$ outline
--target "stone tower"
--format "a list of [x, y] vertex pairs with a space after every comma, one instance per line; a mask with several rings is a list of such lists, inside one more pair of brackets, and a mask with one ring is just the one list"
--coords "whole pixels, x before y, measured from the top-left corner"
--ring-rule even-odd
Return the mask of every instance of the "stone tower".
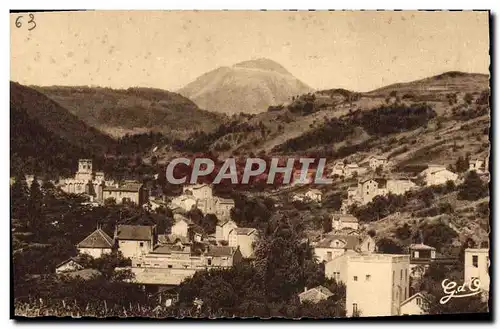
[[79, 161], [79, 165], [78, 170], [75, 176], [75, 180], [83, 181], [87, 182], [92, 180], [92, 160], [90, 159], [80, 159]]

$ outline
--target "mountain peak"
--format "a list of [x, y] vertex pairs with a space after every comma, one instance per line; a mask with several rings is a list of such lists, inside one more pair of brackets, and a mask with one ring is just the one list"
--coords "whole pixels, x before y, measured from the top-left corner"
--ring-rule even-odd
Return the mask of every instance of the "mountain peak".
[[275, 72], [277, 73], [291, 75], [283, 66], [276, 62], [272, 60], [265, 58], [258, 58], [258, 59], [243, 61], [232, 66], [235, 68], [245, 68], [256, 69]]

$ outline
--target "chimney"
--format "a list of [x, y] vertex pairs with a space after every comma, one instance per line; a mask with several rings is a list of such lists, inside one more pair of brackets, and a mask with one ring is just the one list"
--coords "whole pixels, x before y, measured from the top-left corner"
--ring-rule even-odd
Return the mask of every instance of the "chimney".
[[308, 290], [306, 285], [304, 288], [304, 292], [307, 292]]

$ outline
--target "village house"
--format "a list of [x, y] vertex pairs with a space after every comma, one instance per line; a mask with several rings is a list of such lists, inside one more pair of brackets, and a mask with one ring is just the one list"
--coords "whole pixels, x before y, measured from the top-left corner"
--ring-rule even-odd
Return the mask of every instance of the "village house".
[[147, 191], [143, 188], [143, 184], [139, 182], [133, 181], [125, 181], [124, 183], [120, 184], [117, 183], [112, 186], [107, 186], [103, 187], [103, 200], [112, 199], [118, 204], [126, 202], [130, 202], [135, 204], [140, 205], [144, 204], [148, 199]]
[[130, 225], [117, 225], [115, 228], [115, 240], [117, 243], [119, 249], [125, 258], [129, 258], [142, 257], [152, 251], [157, 242], [157, 236], [156, 225], [152, 226]]
[[429, 165], [428, 168], [421, 172], [419, 175], [425, 182], [426, 186], [439, 185], [444, 184], [448, 181], [456, 182], [458, 178], [458, 175], [454, 173], [449, 170], [444, 166], [440, 165]]
[[464, 262], [464, 283], [468, 284], [474, 279], [478, 279], [480, 287], [484, 292], [488, 293], [490, 289], [490, 283], [489, 268], [490, 264], [489, 253], [489, 248], [468, 248], [465, 249]]
[[359, 181], [356, 196], [352, 198], [354, 202], [359, 202], [362, 204], [366, 204], [372, 201], [375, 196], [382, 195], [386, 195], [390, 193], [397, 195], [401, 195], [412, 189], [416, 187], [415, 183], [408, 179], [397, 179], [375, 178], [367, 178]]
[[372, 237], [368, 236], [350, 235], [329, 234], [313, 245], [315, 255], [319, 263], [325, 261], [327, 262], [332, 260], [339, 256], [343, 255], [347, 250], [353, 250], [369, 253], [375, 252], [375, 242]]
[[256, 241], [257, 237], [257, 230], [254, 228], [233, 228], [228, 235], [228, 245], [231, 247], [239, 247], [243, 258], [249, 258], [253, 257], [254, 250], [253, 245], [254, 241]]
[[337, 161], [332, 168], [331, 175], [333, 176], [335, 175], [340, 177], [344, 176], [344, 166], [345, 166], [343, 161]]
[[434, 262], [439, 263], [445, 265], [450, 265], [456, 263], [457, 259], [453, 257], [444, 257], [436, 252], [436, 250], [434, 247], [426, 245], [422, 243], [416, 244], [411, 244], [408, 249], [409, 249], [410, 259], [410, 273], [411, 277], [417, 279], [422, 277], [428, 269], [430, 264]]
[[99, 227], [79, 243], [76, 246], [80, 254], [86, 254], [94, 258], [98, 258], [105, 254], [110, 254], [115, 246], [113, 239], [101, 229]]
[[303, 292], [298, 295], [301, 304], [302, 303], [307, 302], [316, 304], [317, 303], [323, 300], [327, 299], [331, 296], [333, 296], [333, 294], [330, 290], [325, 287], [320, 285], [320, 286], [315, 287], [310, 289], [304, 288], [304, 292]]
[[216, 225], [216, 234], [215, 236], [217, 241], [228, 241], [229, 237], [229, 232], [234, 229], [238, 227], [236, 223], [234, 221], [226, 219], [226, 220], [219, 221]]
[[322, 200], [322, 193], [320, 190], [316, 189], [310, 189], [305, 193], [305, 197], [306, 197], [311, 200], [317, 202], [321, 202]]
[[173, 206], [179, 207], [187, 211], [191, 210], [194, 207], [196, 207], [205, 214], [215, 214], [220, 219], [229, 218], [231, 210], [234, 206], [234, 200], [214, 196], [213, 191], [211, 186], [207, 184], [197, 184], [193, 185], [188, 185], [183, 187], [183, 193], [179, 196], [173, 198], [171, 202]]
[[60, 178], [57, 186], [67, 193], [78, 194], [87, 194], [91, 199], [91, 201], [98, 201], [100, 202], [104, 200], [103, 195], [103, 189], [105, 186], [114, 184], [114, 182], [110, 180], [106, 180], [103, 172], [93, 172], [92, 163], [92, 159], [80, 159], [78, 165], [78, 170], [73, 178]]
[[239, 248], [224, 246], [207, 246], [207, 250], [199, 254], [193, 254], [190, 247], [185, 247], [162, 245], [164, 246], [157, 246], [149, 253], [140, 258], [136, 258], [132, 259], [132, 266], [130, 269], [134, 275], [133, 282], [143, 284], [178, 285], [187, 278], [191, 277], [196, 271], [205, 270], [213, 268], [225, 268], [233, 266], [240, 262], [242, 258]]
[[413, 295], [401, 303], [400, 310], [400, 315], [421, 315], [428, 314], [428, 308], [430, 304], [429, 299], [423, 295], [425, 294], [419, 292]]
[[188, 236], [189, 228], [193, 225], [192, 221], [186, 217], [180, 214], [174, 214], [173, 217], [174, 223], [171, 228], [171, 234], [177, 236], [189, 237]]
[[487, 157], [486, 161], [476, 158], [474, 159], [469, 160], [469, 171], [475, 171], [480, 174], [488, 171], [489, 160]]
[[349, 178], [349, 177], [358, 176], [365, 174], [368, 170], [366, 167], [360, 167], [358, 164], [354, 163], [349, 163], [351, 164], [346, 164], [344, 168], [344, 177]]
[[359, 222], [357, 218], [352, 215], [348, 214], [336, 213], [332, 215], [332, 229], [336, 231], [340, 231], [347, 228], [354, 230], [358, 230], [359, 228]]
[[409, 297], [409, 255], [379, 254], [364, 254], [353, 251], [349, 251], [338, 257], [337, 257], [325, 264], [325, 276], [344, 283], [346, 287], [346, 306], [347, 316], [359, 315], [362, 316], [392, 316], [401, 314], [401, 303]]
[[84, 267], [80, 264], [79, 263], [77, 259], [73, 257], [70, 258], [62, 262], [56, 266], [56, 271], [55, 269], [56, 274], [63, 273], [78, 271], [83, 269]]
[[383, 170], [387, 169], [389, 162], [388, 158], [386, 156], [374, 155], [369, 158], [369, 166], [372, 171], [376, 171], [378, 167], [382, 167]]
[[304, 193], [297, 193], [292, 196], [292, 200], [295, 201], [299, 201], [303, 202], [308, 200], [320, 203], [322, 199], [322, 193], [320, 190], [316, 189], [311, 189]]

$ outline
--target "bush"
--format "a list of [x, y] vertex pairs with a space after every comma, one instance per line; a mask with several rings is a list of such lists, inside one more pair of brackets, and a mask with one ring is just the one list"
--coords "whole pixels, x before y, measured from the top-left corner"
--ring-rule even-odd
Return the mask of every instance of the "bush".
[[475, 171], [471, 171], [467, 175], [463, 184], [459, 188], [459, 192], [457, 196], [458, 200], [463, 200], [474, 201], [486, 196], [489, 194], [489, 190], [488, 185], [483, 182], [479, 176]]

